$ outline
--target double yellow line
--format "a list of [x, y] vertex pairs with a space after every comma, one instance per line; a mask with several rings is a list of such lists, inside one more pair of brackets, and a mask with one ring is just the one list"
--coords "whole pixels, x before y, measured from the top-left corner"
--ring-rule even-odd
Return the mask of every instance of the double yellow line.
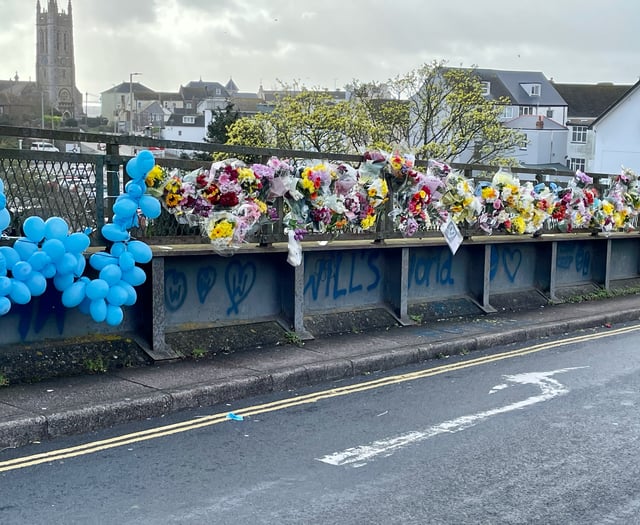
[[[392, 376], [327, 390], [236, 410], [233, 413], [244, 417], [267, 413], [316, 402], [325, 399], [353, 394], [404, 382], [433, 376], [484, 364], [526, 355], [549, 349], [623, 334], [640, 330], [640, 324], [599, 333], [578, 336], [556, 341], [551, 341], [516, 350], [463, 361], [409, 373]], [[0, 473], [94, 453], [114, 448], [211, 426], [227, 421], [227, 412], [197, 418], [182, 422], [158, 427], [76, 446], [13, 459], [0, 462]]]

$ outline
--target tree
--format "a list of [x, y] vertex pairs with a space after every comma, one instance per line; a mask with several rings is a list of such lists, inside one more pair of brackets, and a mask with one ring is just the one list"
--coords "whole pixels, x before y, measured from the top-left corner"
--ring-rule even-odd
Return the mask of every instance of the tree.
[[503, 156], [522, 142], [522, 133], [503, 127], [499, 119], [504, 107], [510, 102], [506, 97], [488, 101], [483, 95], [480, 81], [473, 69], [449, 68], [442, 62], [433, 62], [389, 81], [390, 89], [408, 101], [409, 113], [405, 135], [407, 148], [422, 158], [435, 158], [449, 163], [466, 153], [472, 162], [482, 163], [501, 162]]
[[212, 120], [207, 127], [207, 134], [206, 138], [208, 142], [223, 144], [227, 143], [228, 135], [228, 129], [240, 118], [240, 114], [235, 108], [234, 104], [229, 102], [223, 110], [218, 108], [213, 111], [213, 116]]

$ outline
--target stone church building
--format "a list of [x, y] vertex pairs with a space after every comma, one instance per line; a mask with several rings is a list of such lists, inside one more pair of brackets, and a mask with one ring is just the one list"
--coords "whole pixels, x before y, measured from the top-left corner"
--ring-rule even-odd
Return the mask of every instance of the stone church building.
[[43, 93], [47, 104], [55, 108], [61, 113], [63, 118], [78, 118], [83, 114], [82, 105], [82, 93], [76, 88], [73, 31], [72, 2], [68, 0], [67, 11], [59, 10], [57, 0], [49, 0], [47, 8], [43, 8], [38, 0], [36, 8], [36, 83], [38, 90]]

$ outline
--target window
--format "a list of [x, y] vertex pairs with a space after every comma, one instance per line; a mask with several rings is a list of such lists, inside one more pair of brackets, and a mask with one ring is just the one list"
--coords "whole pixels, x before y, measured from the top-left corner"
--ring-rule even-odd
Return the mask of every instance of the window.
[[182, 131], [180, 130], [178, 130], [178, 136], [182, 136]]
[[185, 106], [187, 110], [188, 109], [192, 109], [192, 104], [191, 102], [187, 102]]
[[540, 84], [532, 84], [530, 88], [530, 95], [533, 96], [539, 96], [541, 87]]
[[585, 171], [586, 164], [586, 160], [583, 158], [570, 158], [567, 162], [567, 167], [572, 171]]
[[572, 137], [571, 142], [578, 143], [586, 143], [587, 135], [587, 126], [572, 126]]
[[502, 118], [507, 119], [513, 119], [514, 117], [514, 108], [511, 106], [507, 106], [503, 109]]
[[519, 145], [520, 150], [527, 150], [528, 141], [528, 137], [526, 133], [522, 133], [521, 135], [521, 139]]
[[484, 96], [488, 96], [490, 93], [490, 82], [486, 81], [481, 81], [480, 84], [481, 94]]
[[531, 106], [521, 106], [520, 109], [520, 116], [527, 115], [534, 115], [535, 113], [535, 107]]
[[183, 116], [183, 123], [186, 124], [194, 124], [195, 122], [195, 116]]
[[221, 90], [220, 88], [216, 88], [216, 95], [219, 95], [217, 96], [221, 95]]

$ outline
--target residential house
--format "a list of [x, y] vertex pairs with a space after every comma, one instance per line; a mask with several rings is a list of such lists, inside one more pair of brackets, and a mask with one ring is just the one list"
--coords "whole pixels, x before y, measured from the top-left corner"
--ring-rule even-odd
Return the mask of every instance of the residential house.
[[594, 120], [589, 126], [595, 135], [593, 144], [594, 158], [591, 170], [596, 173], [619, 174], [622, 167], [629, 168], [640, 174], [640, 127], [638, 123], [638, 115], [640, 115], [640, 81], [635, 84]]
[[556, 89], [567, 102], [568, 106], [568, 117], [566, 122], [569, 132], [566, 164], [572, 171], [579, 170], [587, 172], [595, 172], [595, 131], [590, 127], [593, 122], [630, 89], [631, 85], [615, 85], [611, 83], [585, 84], [565, 84], [553, 83]]
[[510, 71], [483, 69], [474, 69], [473, 72], [479, 77], [485, 97], [491, 101], [505, 96], [509, 101], [504, 110], [500, 120], [507, 121], [522, 116], [532, 115], [536, 116], [540, 115], [562, 124], [567, 120], [568, 104], [555, 88], [553, 84], [541, 72], [529, 71]]
[[109, 119], [114, 124], [114, 132], [122, 132], [129, 131], [129, 122], [131, 122], [133, 116], [130, 112], [135, 111], [136, 106], [135, 101], [137, 97], [142, 97], [154, 93], [154, 91], [138, 82], [124, 82], [101, 93], [101, 114]]
[[7, 81], [0, 80], [0, 122], [7, 124], [20, 125], [32, 125], [36, 119], [39, 125], [41, 124], [42, 114], [45, 111], [42, 91], [38, 89], [35, 82], [25, 81], [20, 81], [17, 74], [15, 78]]
[[195, 142], [205, 142], [206, 133], [206, 129], [212, 118], [212, 112], [208, 110], [201, 114], [198, 114], [185, 108], [172, 113], [166, 123], [164, 128], [161, 133], [163, 139], [168, 140]]
[[567, 148], [568, 128], [548, 117], [541, 115], [522, 115], [503, 123], [505, 127], [517, 130], [524, 135], [524, 140], [518, 148], [508, 154], [518, 160], [521, 165], [525, 167], [554, 169], [560, 172], [569, 171], [564, 164]]
[[136, 129], [145, 128], [149, 127], [153, 129], [161, 130], [165, 125], [171, 115], [170, 111], [164, 108], [158, 100], [144, 101], [137, 100], [136, 103], [137, 107], [134, 116], [136, 119]]

